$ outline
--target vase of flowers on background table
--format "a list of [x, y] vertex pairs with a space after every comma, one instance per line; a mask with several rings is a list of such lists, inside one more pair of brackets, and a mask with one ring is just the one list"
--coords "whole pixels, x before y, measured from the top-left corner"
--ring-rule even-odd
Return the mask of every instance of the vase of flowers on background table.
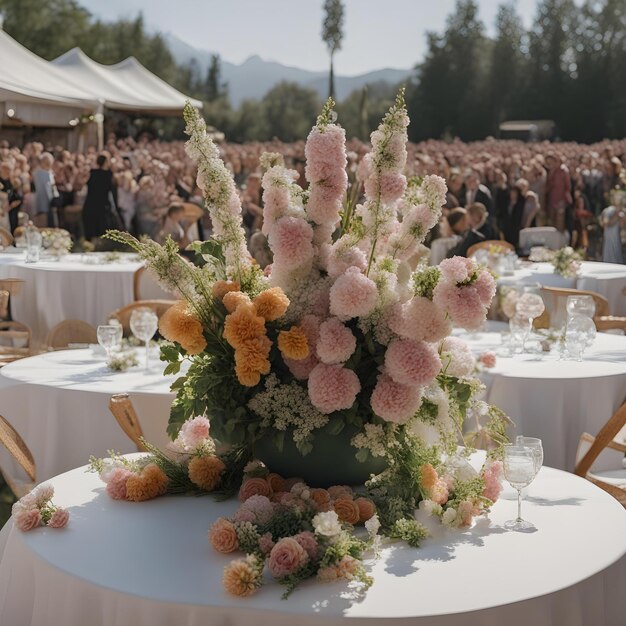
[[[280, 154], [263, 154], [264, 231], [273, 254], [273, 264], [263, 272], [250, 258], [242, 226], [241, 203], [232, 179], [196, 110], [186, 106], [187, 153], [198, 162], [198, 180], [214, 225], [214, 239], [194, 245], [195, 263], [180, 258], [175, 242], [138, 241], [124, 232], [107, 235], [134, 248], [160, 283], [182, 297], [160, 319], [159, 333], [171, 343], [161, 347], [167, 374], [177, 374], [184, 360], [190, 367], [176, 382], [168, 432], [188, 461], [181, 467], [155, 449], [150, 461], [164, 476], [150, 469], [148, 496], [191, 489], [239, 494], [243, 511], [211, 532], [215, 549], [236, 545], [249, 556], [234, 563], [224, 584], [235, 595], [247, 595], [259, 586], [266, 553], [271, 573], [291, 589], [301, 580], [328, 570], [367, 582], [360, 565], [340, 567], [359, 555], [380, 533], [418, 545], [426, 530], [413, 517], [418, 505], [450, 527], [465, 527], [497, 498], [501, 463], [497, 460], [507, 421], [501, 411], [480, 401], [481, 384], [474, 378], [475, 360], [463, 341], [450, 336], [453, 324], [471, 330], [481, 328], [496, 288], [490, 271], [467, 258], [449, 258], [436, 267], [410, 265], [428, 231], [438, 222], [446, 192], [445, 182], [438, 176], [407, 180], [404, 175], [408, 118], [402, 92], [372, 136], [372, 150], [360, 167], [357, 182], [366, 192], [362, 204], [344, 203], [347, 189], [345, 132], [335, 121], [332, 100], [327, 103], [305, 142], [307, 192], [296, 183], [298, 173], [286, 167]], [[467, 411], [484, 416], [482, 427], [495, 445], [481, 471], [473, 471], [458, 448]], [[347, 538], [334, 553], [327, 542], [360, 522], [368, 522], [369, 544]], [[298, 567], [272, 567], [273, 552], [300, 559]], [[127, 468], [119, 480], [140, 481], [146, 466]], [[345, 486], [364, 482], [359, 493]], [[126, 498], [125, 488], [114, 493]]]

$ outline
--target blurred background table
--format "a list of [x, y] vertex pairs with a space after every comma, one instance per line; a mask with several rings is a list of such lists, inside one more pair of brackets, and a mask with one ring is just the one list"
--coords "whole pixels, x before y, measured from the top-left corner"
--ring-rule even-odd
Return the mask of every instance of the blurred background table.
[[70, 508], [71, 520], [64, 531], [45, 528], [22, 534], [9, 521], [0, 534], [0, 623], [9, 625], [54, 623], [77, 626], [94, 623], [94, 615], [101, 626], [144, 624], [155, 626], [210, 624], [249, 625], [251, 620], [262, 626], [343, 626], [468, 626], [529, 626], [621, 626], [626, 612], [626, 512], [612, 497], [580, 477], [544, 467], [532, 484], [522, 514], [538, 528], [531, 534], [506, 531], [502, 524], [516, 515], [516, 503], [511, 499], [497, 501], [488, 519], [480, 519], [467, 532], [439, 531], [418, 550], [401, 543], [384, 546], [379, 560], [366, 563], [375, 582], [365, 595], [355, 595], [346, 583], [307, 582], [286, 601], [280, 599], [284, 589], [276, 583], [266, 585], [252, 598], [229, 597], [221, 586], [223, 567], [237, 555], [216, 553], [208, 546], [206, 530], [218, 517], [233, 515], [237, 501], [216, 502], [209, 497], [165, 497], [143, 503], [110, 500], [99, 477], [80, 468], [53, 479], [56, 504]]

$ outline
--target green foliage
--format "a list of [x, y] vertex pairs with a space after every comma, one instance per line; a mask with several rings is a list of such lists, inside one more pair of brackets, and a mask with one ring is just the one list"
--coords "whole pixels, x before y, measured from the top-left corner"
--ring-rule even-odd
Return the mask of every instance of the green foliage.
[[295, 83], [284, 81], [271, 88], [263, 99], [262, 104], [267, 127], [268, 138], [277, 137], [284, 141], [295, 141], [307, 136], [316, 119], [319, 106], [317, 95], [313, 90], [304, 88]]
[[417, 548], [419, 547], [422, 540], [430, 535], [429, 534], [425, 527], [414, 519], [410, 518], [402, 518], [395, 521], [389, 532], [389, 537], [405, 541], [411, 546]]

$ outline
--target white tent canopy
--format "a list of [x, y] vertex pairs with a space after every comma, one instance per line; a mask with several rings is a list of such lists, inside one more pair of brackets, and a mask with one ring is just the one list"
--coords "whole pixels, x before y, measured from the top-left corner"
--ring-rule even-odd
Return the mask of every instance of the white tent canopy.
[[57, 69], [44, 60], [32, 53], [0, 29], [0, 90], [0, 116], [31, 125], [67, 126], [70, 120], [86, 112], [95, 111], [99, 105], [98, 99], [86, 89], [68, 81]]
[[[54, 67], [71, 82], [82, 86], [97, 97], [108, 108], [117, 110], [167, 114], [180, 113], [188, 97], [175, 89], [148, 70], [133, 57], [114, 65], [102, 65], [92, 60], [78, 48], [74, 48], [51, 62]], [[202, 106], [201, 101], [191, 100], [192, 104], [198, 108]]]

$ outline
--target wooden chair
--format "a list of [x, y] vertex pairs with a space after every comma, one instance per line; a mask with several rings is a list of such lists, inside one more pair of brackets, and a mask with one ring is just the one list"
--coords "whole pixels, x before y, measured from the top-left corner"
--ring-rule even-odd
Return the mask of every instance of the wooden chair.
[[143, 433], [139, 420], [133, 405], [127, 393], [120, 393], [112, 396], [109, 402], [109, 409], [126, 435], [131, 439], [136, 446], [138, 451], [146, 451], [147, 449], [141, 440]]
[[171, 293], [165, 291], [146, 269], [143, 265], [134, 273], [134, 297], [135, 301], [148, 300], [166, 300], [170, 299], [175, 302], [175, 296]]
[[24, 470], [30, 481], [19, 482], [10, 478], [6, 472], [2, 472], [5, 480], [15, 495], [19, 498], [29, 492], [34, 486], [36, 479], [36, 467], [34, 459], [28, 447], [18, 433], [8, 421], [0, 415], [0, 442], [8, 451], [11, 456], [20, 467]]
[[108, 317], [117, 319], [122, 324], [124, 336], [128, 336], [131, 334], [130, 325], [130, 318], [134, 310], [144, 307], [152, 309], [159, 319], [175, 302], [175, 300], [139, 300], [117, 310], [111, 313]]
[[20, 292], [25, 281], [24, 279], [12, 278], [4, 278], [0, 280], [0, 289], [9, 292], [11, 296], [19, 295]]
[[478, 250], [484, 249], [488, 250], [491, 248], [500, 248], [506, 251], [515, 251], [515, 246], [512, 244], [504, 240], [487, 240], [476, 243], [470, 247], [467, 252], [467, 256], [470, 257]]
[[603, 296], [595, 292], [570, 288], [562, 288], [543, 286], [541, 288], [541, 294], [546, 305], [546, 309], [542, 315], [534, 321], [535, 328], [549, 328], [554, 318], [566, 318], [565, 310], [567, 297], [575, 295], [587, 295], [592, 297], [594, 301], [596, 309], [594, 317], [594, 321], [598, 318], [603, 318], [609, 315], [609, 307], [608, 300]]
[[595, 438], [587, 433], [583, 433], [580, 440], [577, 455], [577, 461], [574, 473], [589, 480], [615, 497], [622, 505], [626, 508], [626, 467], [617, 470], [601, 471], [590, 471], [593, 464], [602, 451], [608, 448], [622, 454], [622, 460], [626, 452], [626, 437], [622, 434], [618, 439], [618, 436], [626, 424], [626, 403], [624, 403], [608, 421]]
[[29, 327], [24, 324], [13, 321], [4, 321], [0, 323], [0, 367], [16, 360], [30, 356], [30, 348], [32, 333]]
[[0, 226], [0, 245], [3, 247], [11, 247], [14, 243], [14, 238], [8, 230]]
[[97, 343], [97, 332], [95, 328], [86, 322], [79, 320], [66, 320], [61, 322], [51, 329], [46, 339], [46, 344], [51, 350], [67, 349], [70, 344], [92, 344]]

